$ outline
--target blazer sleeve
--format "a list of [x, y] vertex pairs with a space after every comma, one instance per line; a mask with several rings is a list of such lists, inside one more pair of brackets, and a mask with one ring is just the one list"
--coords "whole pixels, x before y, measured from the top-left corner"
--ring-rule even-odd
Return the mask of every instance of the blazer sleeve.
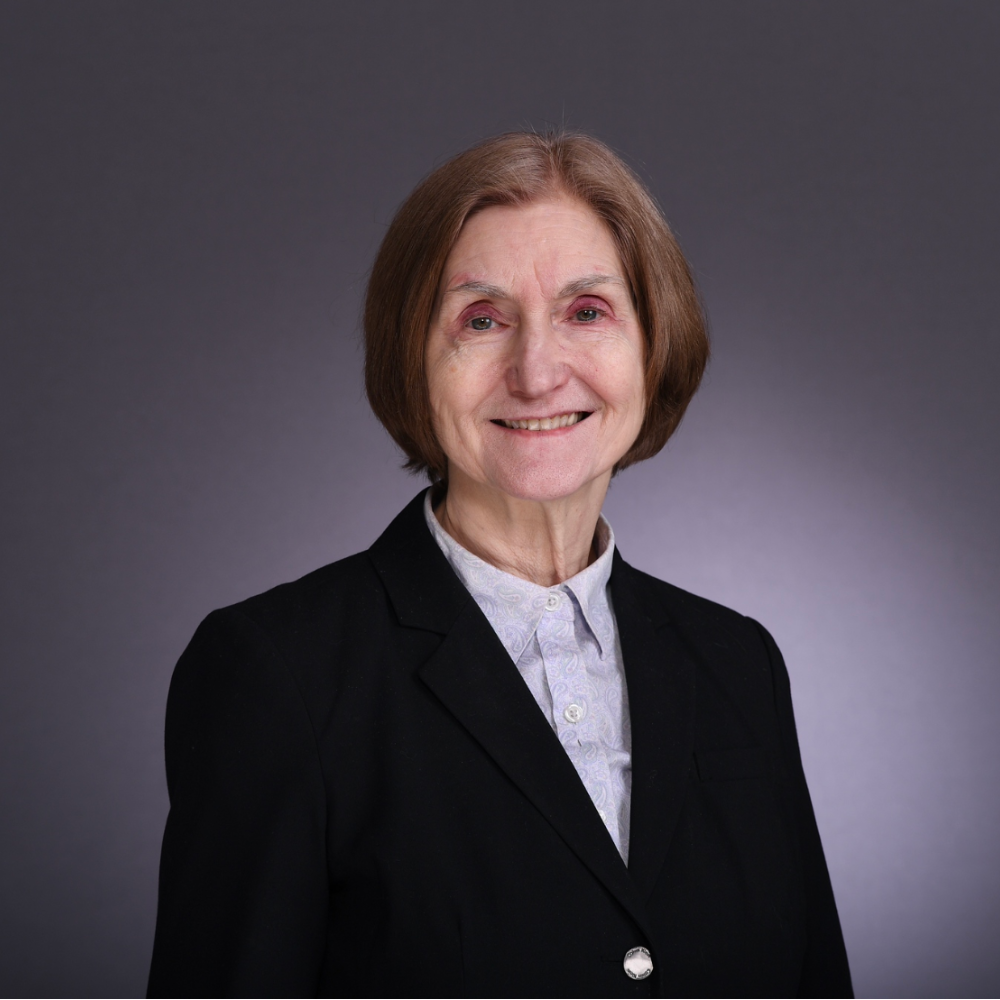
[[306, 707], [292, 675], [266, 635], [243, 613], [229, 609], [211, 614], [199, 628], [175, 669], [168, 699], [166, 725], [166, 763], [170, 809], [162, 847], [157, 922], [148, 989], [150, 997], [316, 996], [326, 938], [328, 897], [325, 846], [326, 799], [316, 740]]
[[772, 637], [763, 626], [755, 621], [770, 660], [780, 738], [792, 784], [794, 819], [796, 824], [804, 874], [806, 896], [807, 948], [799, 992], [800, 997], [854, 997], [846, 951], [827, 866], [802, 766], [793, 712], [789, 678], [783, 658]]

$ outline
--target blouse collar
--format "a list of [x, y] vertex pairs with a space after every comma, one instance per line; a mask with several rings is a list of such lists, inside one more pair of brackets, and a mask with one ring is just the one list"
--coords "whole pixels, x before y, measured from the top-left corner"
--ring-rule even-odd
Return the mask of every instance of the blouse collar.
[[598, 645], [602, 660], [614, 652], [615, 632], [608, 592], [615, 543], [613, 531], [607, 520], [601, 514], [596, 531], [598, 557], [578, 574], [555, 586], [546, 588], [501, 570], [468, 551], [443, 529], [433, 511], [431, 500], [432, 489], [427, 489], [424, 500], [425, 520], [432, 535], [461, 581], [483, 611], [515, 664], [530, 640], [543, 614], [550, 609], [553, 595], [572, 595]]

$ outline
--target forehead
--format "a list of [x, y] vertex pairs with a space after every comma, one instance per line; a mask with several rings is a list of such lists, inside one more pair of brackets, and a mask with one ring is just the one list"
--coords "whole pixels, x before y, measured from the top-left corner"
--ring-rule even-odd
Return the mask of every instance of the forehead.
[[539, 282], [564, 281], [583, 273], [604, 273], [625, 277], [613, 236], [604, 221], [586, 204], [568, 196], [556, 196], [519, 206], [489, 206], [467, 220], [446, 262], [442, 282], [445, 287], [463, 282], [488, 279], [510, 282], [533, 275]]

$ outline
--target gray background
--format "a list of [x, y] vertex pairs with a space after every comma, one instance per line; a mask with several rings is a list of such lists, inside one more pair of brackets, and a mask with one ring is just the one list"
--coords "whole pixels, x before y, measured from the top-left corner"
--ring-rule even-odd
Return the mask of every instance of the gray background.
[[0, 991], [7, 995], [133, 996], [143, 990], [153, 928], [158, 843], [167, 809], [160, 738], [170, 669], [203, 614], [367, 546], [421, 484], [399, 471], [398, 455], [363, 403], [357, 317], [367, 268], [394, 209], [421, 175], [474, 140], [513, 127], [567, 124], [593, 131], [622, 152], [660, 198], [696, 271], [714, 330], [715, 360], [679, 434], [661, 456], [615, 481], [607, 507], [625, 556], [644, 569], [764, 620], [790, 663], [804, 754], [860, 996], [995, 996], [1000, 986], [1000, 807], [997, 384], [1000, 355], [997, 320], [1000, 5], [990, 2], [530, 2], [486, 3], [32, 2], [0, 5], [0, 241], [3, 512], [0, 737]]

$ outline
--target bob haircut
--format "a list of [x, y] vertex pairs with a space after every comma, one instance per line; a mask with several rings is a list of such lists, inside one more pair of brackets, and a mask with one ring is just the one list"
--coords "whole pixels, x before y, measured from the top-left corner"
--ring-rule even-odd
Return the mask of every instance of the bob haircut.
[[606, 224], [616, 244], [645, 338], [645, 418], [636, 440], [615, 467], [615, 472], [658, 453], [677, 427], [701, 379], [709, 352], [705, 320], [688, 264], [652, 196], [630, 169], [602, 142], [586, 134], [515, 132], [493, 137], [457, 155], [427, 176], [403, 203], [386, 232], [369, 276], [364, 314], [366, 392], [373, 411], [407, 456], [405, 467], [415, 472], [426, 471], [431, 480], [447, 480], [447, 460], [433, 429], [425, 366], [425, 344], [435, 310], [444, 266], [466, 220], [486, 207], [526, 205], [563, 192], [588, 205]]

